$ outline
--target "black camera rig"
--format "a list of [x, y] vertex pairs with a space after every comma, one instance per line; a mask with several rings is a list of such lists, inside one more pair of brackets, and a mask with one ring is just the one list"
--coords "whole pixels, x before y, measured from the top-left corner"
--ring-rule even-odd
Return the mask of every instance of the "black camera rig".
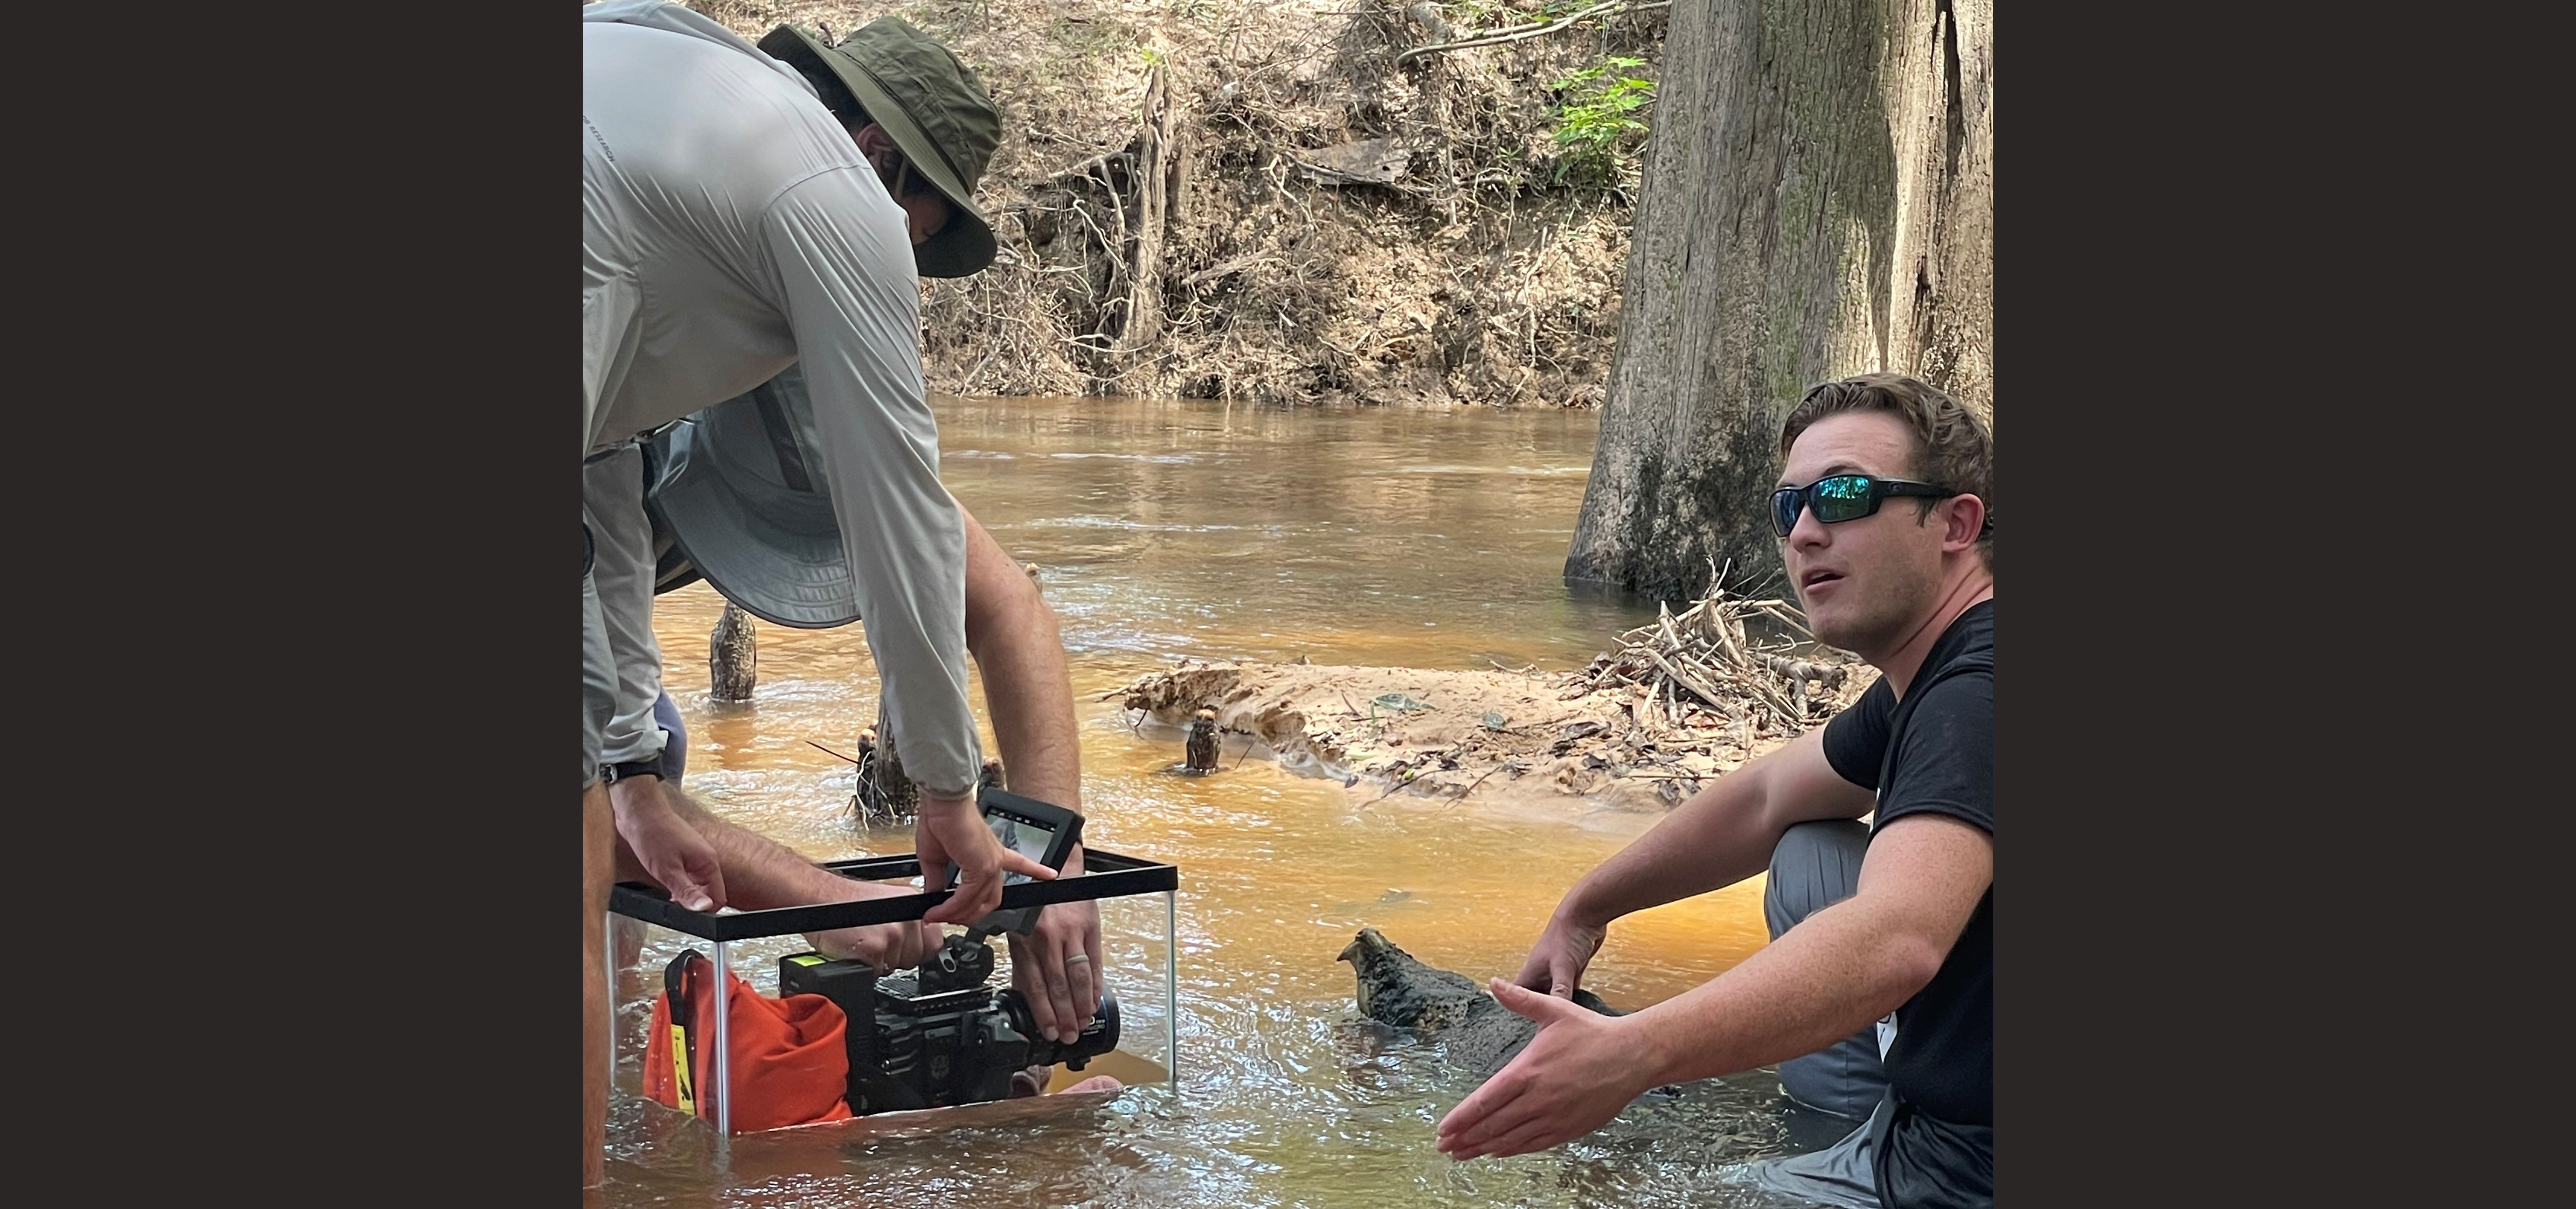
[[811, 952], [785, 956], [779, 966], [779, 995], [821, 994], [840, 1007], [849, 1020], [844, 1034], [849, 1058], [847, 1103], [856, 1115], [984, 1102], [1009, 1097], [1016, 1072], [1061, 1064], [1075, 1070], [1116, 1047], [1120, 1035], [1116, 997], [1104, 988], [1102, 1002], [1071, 1044], [1055, 1042], [1039, 1032], [1024, 997], [1016, 990], [989, 987], [995, 955], [979, 930], [950, 935], [937, 954], [912, 973], [877, 976], [866, 961], [828, 959]]
[[[1172, 865], [1086, 846], [1083, 875], [1006, 884], [998, 910], [962, 934], [955, 934], [917, 971], [878, 978], [864, 962], [836, 962], [808, 952], [782, 959], [779, 995], [820, 992], [844, 1009], [851, 1055], [851, 1109], [861, 1114], [1006, 1097], [1012, 1073], [1035, 1066], [1063, 1064], [1076, 1069], [1118, 1045], [1118, 1003], [1104, 988], [1103, 1001], [1073, 1044], [1056, 1043], [1037, 1033], [1024, 1000], [1015, 990], [986, 986], [995, 962], [986, 937], [998, 928], [1025, 928], [1044, 905], [1177, 890], [1178, 870]], [[712, 942], [719, 984], [732, 942], [918, 919], [952, 894], [944, 875], [930, 888], [907, 895], [717, 914], [682, 909], [657, 887], [622, 882], [611, 889], [610, 911]], [[979, 792], [984, 813], [998, 833], [1009, 820], [1045, 822], [1066, 812], [1001, 790]], [[906, 879], [925, 873], [913, 854], [823, 863], [835, 874], [863, 881]], [[696, 1076], [700, 1113], [714, 1117], [719, 1132], [730, 1133], [730, 1097], [722, 1045], [715, 1047], [715, 1070]], [[1048, 835], [1042, 862], [1060, 866], [1062, 846]], [[1167, 948], [1163, 973], [1169, 993], [1176, 956]], [[1164, 1038], [1169, 1062], [1177, 1063], [1177, 1032]]]

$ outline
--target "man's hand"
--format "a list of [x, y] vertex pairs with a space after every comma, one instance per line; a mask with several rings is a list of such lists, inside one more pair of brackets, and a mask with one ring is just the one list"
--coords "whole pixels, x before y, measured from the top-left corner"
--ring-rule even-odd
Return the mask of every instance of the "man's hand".
[[[1033, 1066], [1013, 1073], [1008, 1098], [1029, 1098], [1041, 1095], [1052, 1077], [1052, 1067]], [[1086, 1078], [1065, 1088], [1059, 1095], [1081, 1095], [1100, 1092], [1116, 1092], [1124, 1087], [1116, 1078], [1104, 1074]]]
[[[918, 966], [925, 957], [936, 952], [944, 940], [939, 927], [918, 921], [900, 921], [888, 924], [859, 926], [805, 935], [809, 943], [826, 958], [867, 961], [878, 975]], [[830, 901], [853, 901], [910, 894], [909, 888], [838, 878], [842, 885]]]
[[643, 776], [619, 780], [609, 786], [616, 831], [651, 878], [661, 886], [678, 906], [695, 911], [712, 911], [724, 905], [726, 900], [718, 854], [706, 838], [679, 816], [663, 793], [659, 777]]
[[[1042, 1034], [1060, 1043], [1073, 1043], [1098, 1009], [1102, 980], [1099, 970], [1102, 948], [1097, 900], [1049, 904], [1041, 912], [1032, 936], [1011, 935], [1012, 983], [1029, 1005], [1034, 1023]], [[1069, 860], [1067, 873], [1079, 873]]]
[[1501, 979], [1493, 979], [1490, 990], [1504, 1006], [1543, 1025], [1521, 1054], [1439, 1121], [1436, 1147], [1454, 1160], [1516, 1155], [1547, 1148], [1602, 1127], [1633, 1099], [1653, 1085], [1650, 1057], [1630, 1017], [1607, 1017]]
[[1513, 984], [1563, 999], [1570, 999], [1590, 961], [1606, 938], [1606, 927], [1572, 924], [1560, 915], [1551, 919], [1520, 971], [1512, 979]]
[[954, 895], [924, 915], [923, 922], [969, 924], [994, 910], [1000, 903], [1005, 872], [1018, 872], [1042, 881], [1055, 879], [1055, 871], [1024, 855], [1004, 848], [993, 834], [971, 799], [938, 799], [924, 793], [918, 804], [915, 843], [926, 891], [940, 891], [947, 864], [954, 863], [961, 869]]

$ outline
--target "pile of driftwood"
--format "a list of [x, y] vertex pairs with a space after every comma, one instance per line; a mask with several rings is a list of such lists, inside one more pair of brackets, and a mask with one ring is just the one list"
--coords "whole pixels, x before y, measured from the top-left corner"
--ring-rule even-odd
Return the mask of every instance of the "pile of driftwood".
[[1788, 604], [1713, 589], [1705, 598], [1626, 633], [1581, 671], [1545, 675], [1531, 668], [1480, 671], [1258, 663], [1181, 664], [1102, 695], [1119, 698], [1135, 724], [1153, 720], [1173, 739], [1183, 727], [1243, 735], [1296, 771], [1343, 780], [1363, 806], [1394, 796], [1458, 799], [1521, 782], [1603, 806], [1670, 809], [1714, 777], [1795, 737], [1855, 698], [1875, 677], [1857, 658], [1807, 641], [1803, 616]]
[[[1678, 614], [1660, 603], [1658, 621], [1620, 634], [1618, 650], [1601, 652], [1586, 669], [1566, 675], [1560, 700], [1573, 700], [1621, 683], [1632, 686], [1632, 713], [1641, 725], [1679, 728], [1690, 724], [1694, 711], [1719, 715], [1751, 734], [1767, 731], [1795, 734], [1834, 708], [1834, 697], [1847, 681], [1852, 662], [1793, 658], [1787, 653], [1812, 642], [1802, 613], [1782, 600], [1744, 598], [1714, 584], [1709, 594]], [[1763, 640], [1748, 633], [1746, 621], [1765, 617], [1795, 633]]]

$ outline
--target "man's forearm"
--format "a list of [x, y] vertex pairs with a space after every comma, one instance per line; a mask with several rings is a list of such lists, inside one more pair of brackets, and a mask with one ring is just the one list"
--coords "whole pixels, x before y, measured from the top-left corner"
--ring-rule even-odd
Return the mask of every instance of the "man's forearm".
[[1721, 976], [1684, 994], [1622, 1018], [1644, 1045], [1653, 1085], [1668, 1084], [1749, 1070], [1820, 1050], [1892, 1012], [1928, 983], [1939, 964], [1939, 953], [1928, 953], [1888, 905], [1855, 898], [1823, 909]]
[[1690, 992], [1615, 1022], [1641, 1049], [1639, 1064], [1659, 1082], [1680, 1081], [1736, 1072], [1813, 1052], [1892, 1012], [1933, 979], [1992, 886], [1992, 837], [1970, 823], [1941, 815], [1917, 813], [1880, 828], [1864, 860], [1856, 895], [1815, 913], [1729, 971]]
[[1079, 741], [1073, 723], [1074, 714], [1068, 672], [1052, 616], [1040, 611], [1041, 624], [1024, 629], [999, 627], [970, 646], [983, 681], [989, 717], [1011, 791], [1079, 813], [1082, 809]]
[[861, 884], [837, 875], [808, 860], [786, 846], [724, 820], [701, 807], [677, 787], [663, 784], [662, 791], [676, 813], [705, 838], [718, 854], [730, 905], [747, 911], [845, 900], [853, 886]]
[[1758, 776], [1751, 765], [1714, 780], [1643, 835], [1579, 880], [1556, 911], [1576, 924], [1599, 927], [1628, 914], [1727, 886], [1766, 870], [1780, 835], [1764, 817]]
[[1079, 744], [1068, 668], [1056, 619], [1023, 568], [1010, 558], [972, 516], [961, 508], [966, 530], [967, 558], [966, 643], [983, 682], [988, 714], [1011, 791], [1078, 813], [1082, 812]]

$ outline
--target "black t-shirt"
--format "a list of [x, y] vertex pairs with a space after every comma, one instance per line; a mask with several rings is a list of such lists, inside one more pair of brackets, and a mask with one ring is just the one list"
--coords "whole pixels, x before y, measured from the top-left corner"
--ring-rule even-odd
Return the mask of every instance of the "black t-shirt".
[[[1882, 1205], [1989, 1204], [1992, 1185], [1992, 890], [1991, 885], [1932, 981], [1897, 1010], [1897, 1034], [1884, 1063], [1897, 1104], [1876, 1161]], [[1838, 775], [1877, 794], [1872, 835], [1899, 817], [1928, 813], [1954, 817], [1993, 835], [1993, 603], [1990, 599], [1966, 610], [1938, 638], [1902, 702], [1883, 679], [1828, 724], [1822, 741], [1827, 759]]]

